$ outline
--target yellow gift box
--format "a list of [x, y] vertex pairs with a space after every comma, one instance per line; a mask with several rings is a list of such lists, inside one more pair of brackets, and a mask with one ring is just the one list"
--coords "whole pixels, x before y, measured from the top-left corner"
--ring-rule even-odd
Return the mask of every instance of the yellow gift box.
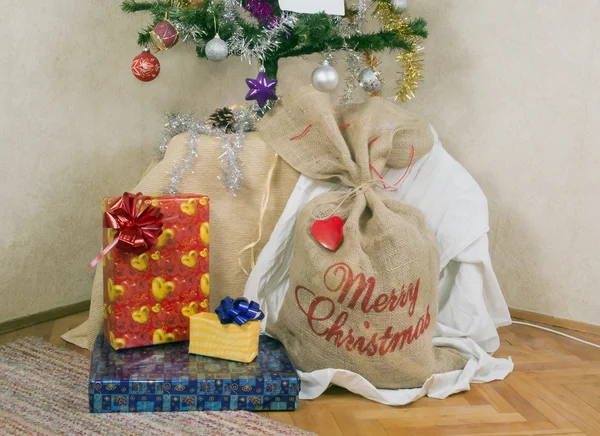
[[249, 321], [240, 326], [234, 323], [222, 324], [216, 314], [203, 312], [190, 317], [190, 334], [189, 353], [229, 360], [248, 363], [254, 360], [258, 354], [260, 327], [260, 321]]

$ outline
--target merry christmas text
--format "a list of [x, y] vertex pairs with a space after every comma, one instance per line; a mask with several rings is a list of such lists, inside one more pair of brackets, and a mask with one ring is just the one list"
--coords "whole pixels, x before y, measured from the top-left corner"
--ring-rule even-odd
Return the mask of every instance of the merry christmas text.
[[[337, 299], [326, 296], [316, 296], [314, 292], [303, 286], [296, 286], [295, 291], [296, 301], [300, 310], [305, 314], [310, 329], [315, 333], [339, 348], [343, 347], [350, 352], [354, 351], [371, 356], [379, 355], [383, 356], [388, 353], [403, 349], [405, 345], [413, 343], [427, 330], [431, 321], [429, 304], [416, 323], [399, 332], [394, 332], [394, 325], [386, 326], [384, 331], [370, 333], [371, 323], [365, 319], [359, 327], [361, 331], [355, 331], [351, 328], [344, 328], [351, 314], [348, 310], [359, 311], [365, 314], [373, 313], [392, 312], [407, 307], [407, 314], [410, 319], [414, 314], [419, 294], [420, 278], [407, 286], [403, 285], [399, 291], [393, 289], [388, 293], [379, 293], [373, 300], [376, 284], [374, 276], [366, 278], [363, 273], [355, 274], [348, 264], [341, 262], [330, 266], [325, 272], [323, 279], [325, 288], [332, 293], [337, 295]], [[313, 298], [308, 305], [301, 302]], [[338, 306], [347, 309], [337, 310]], [[334, 319], [336, 312], [340, 313]]]

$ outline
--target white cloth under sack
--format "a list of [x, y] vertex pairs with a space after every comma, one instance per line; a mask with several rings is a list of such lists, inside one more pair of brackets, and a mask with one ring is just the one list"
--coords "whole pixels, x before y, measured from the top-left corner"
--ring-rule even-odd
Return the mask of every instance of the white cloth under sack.
[[[420, 389], [377, 389], [362, 376], [343, 369], [328, 368], [307, 373], [299, 372], [302, 382], [300, 399], [314, 399], [323, 393], [331, 383], [373, 400], [387, 405], [404, 405], [426, 396], [443, 399], [452, 394], [469, 389], [469, 384], [503, 379], [514, 369], [511, 359], [496, 359], [487, 354], [496, 351], [500, 346], [497, 327], [511, 324], [509, 312], [492, 268], [488, 247], [487, 233], [489, 229], [487, 201], [479, 186], [466, 170], [447, 153], [440, 142], [437, 133], [433, 130], [434, 144], [430, 153], [413, 163], [397, 191], [385, 193], [419, 209], [437, 238], [440, 256], [440, 279], [438, 287], [439, 310], [433, 344], [453, 348], [461, 353], [468, 361], [464, 369], [431, 376]], [[326, 192], [344, 188], [337, 184], [314, 180], [302, 174], [268, 242], [259, 256], [245, 287], [245, 297], [259, 302], [266, 316], [262, 328], [276, 320], [289, 286], [289, 273], [293, 250], [293, 231], [297, 214], [311, 199]], [[384, 174], [388, 183], [394, 183], [404, 173], [404, 169], [390, 169]]]

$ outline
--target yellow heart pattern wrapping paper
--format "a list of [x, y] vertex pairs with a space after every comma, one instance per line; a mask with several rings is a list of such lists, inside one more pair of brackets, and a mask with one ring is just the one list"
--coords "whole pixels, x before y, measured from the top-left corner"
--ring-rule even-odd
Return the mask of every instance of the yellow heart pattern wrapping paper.
[[[163, 230], [156, 245], [146, 252], [136, 255], [123, 252], [115, 247], [104, 260], [104, 334], [114, 349], [130, 348], [189, 340], [190, 316], [209, 310], [209, 200], [207, 196], [182, 194], [173, 196], [153, 196], [147, 200], [163, 214]], [[104, 228], [102, 233], [105, 248], [115, 236], [113, 230]], [[107, 210], [118, 197], [105, 197], [103, 201], [103, 211]]]

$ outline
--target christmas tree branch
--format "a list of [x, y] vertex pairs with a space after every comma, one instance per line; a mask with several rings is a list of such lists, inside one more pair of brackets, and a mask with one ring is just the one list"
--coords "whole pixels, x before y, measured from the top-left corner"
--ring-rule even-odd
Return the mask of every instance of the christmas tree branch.
[[425, 19], [421, 17], [408, 21], [408, 26], [410, 29], [412, 34], [421, 38], [428, 38], [428, 33], [426, 29], [427, 23]]
[[[293, 14], [293, 25], [290, 31], [284, 26], [279, 29], [274, 29], [287, 15], [279, 9], [278, 0], [242, 0], [241, 5], [257, 20], [248, 20], [248, 16], [235, 12], [226, 20], [222, 18], [227, 12], [223, 3], [206, 0], [191, 7], [182, 6], [183, 0], [177, 2], [160, 0], [153, 2], [146, 1], [124, 0], [121, 6], [124, 11], [130, 13], [144, 11], [150, 12], [153, 16], [151, 23], [138, 33], [138, 45], [145, 46], [151, 44], [150, 32], [156, 24], [165, 19], [201, 29], [202, 33], [196, 40], [196, 53], [199, 58], [206, 58], [205, 44], [214, 38], [217, 32], [225, 42], [238, 41], [237, 49], [231, 49], [230, 54], [238, 54], [247, 59], [258, 58], [263, 64], [267, 77], [274, 80], [277, 76], [279, 59], [345, 50], [372, 52], [380, 52], [386, 49], [400, 50], [400, 53], [417, 53], [419, 41], [427, 37], [426, 22], [423, 18], [410, 19], [401, 17], [396, 13], [390, 0], [373, 0], [375, 7], [375, 15], [384, 25], [382, 30], [374, 33], [344, 32], [339, 19], [322, 13], [312, 14]], [[269, 23], [265, 22], [258, 13], [252, 12], [261, 1], [261, 5], [270, 7], [273, 14]], [[347, 7], [345, 20], [352, 23], [360, 11]], [[421, 77], [417, 70], [414, 77]], [[413, 63], [417, 68], [421, 64]]]
[[377, 33], [360, 35], [344, 38], [337, 36], [321, 42], [316, 42], [298, 47], [279, 53], [279, 58], [288, 57], [293, 57], [309, 55], [313, 53], [328, 51], [335, 51], [342, 50], [347, 47], [350, 47], [356, 51], [371, 51], [380, 52], [386, 49], [400, 49], [409, 51], [412, 50], [412, 43], [399, 38], [395, 32], [391, 31], [383, 31]]
[[124, 12], [131, 13], [142, 11], [150, 11], [154, 10], [157, 4], [153, 2], [137, 2], [133, 0], [126, 0], [121, 3], [121, 8]]
[[265, 73], [269, 79], [275, 79], [277, 78], [278, 70], [278, 63], [280, 58], [270, 58], [266, 60], [265, 61], [263, 65], [265, 69]]
[[[320, 52], [342, 50], [349, 47], [355, 50], [362, 50], [379, 52], [388, 48], [393, 49], [412, 50], [413, 44], [399, 33], [392, 30], [386, 30], [375, 33], [355, 35], [347, 38], [342, 37], [337, 26], [327, 14], [299, 14], [299, 18], [292, 35], [281, 35], [279, 39], [279, 49], [271, 54], [273, 62], [284, 57], [302, 56]], [[223, 12], [221, 3], [214, 4], [207, 0], [200, 8], [185, 8], [173, 7], [170, 2], [137, 2], [133, 0], [125, 0], [122, 4], [122, 9], [127, 12], [150, 11], [154, 16], [153, 23], [141, 31], [138, 36], [138, 43], [143, 46], [150, 43], [149, 33], [154, 25], [166, 17], [170, 19], [197, 26], [205, 30], [205, 34], [202, 38], [206, 43], [215, 37], [216, 31], [214, 24], [215, 19], [219, 22], [220, 17]], [[244, 35], [248, 41], [254, 41], [262, 31], [261, 27], [246, 21], [241, 17], [237, 18], [235, 25], [242, 28]], [[423, 18], [418, 18], [408, 22], [409, 36], [423, 38], [427, 37], [426, 22]], [[220, 37], [227, 41], [235, 31], [234, 25], [226, 25], [219, 29]], [[204, 47], [198, 46], [197, 53], [200, 58], [205, 58]]]

